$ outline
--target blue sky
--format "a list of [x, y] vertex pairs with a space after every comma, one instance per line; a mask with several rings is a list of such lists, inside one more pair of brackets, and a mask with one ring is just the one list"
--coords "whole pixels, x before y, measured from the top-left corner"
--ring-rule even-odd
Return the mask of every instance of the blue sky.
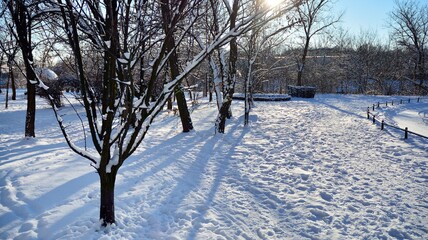
[[[368, 30], [377, 32], [379, 40], [388, 39], [388, 28], [387, 30], [388, 13], [394, 9], [395, 5], [394, 0], [337, 0], [337, 1], [334, 7], [336, 11], [345, 11], [342, 20], [341, 24], [344, 28], [349, 30], [350, 34], [357, 35], [362, 31], [360, 30], [366, 31]], [[426, 3], [427, 0], [418, 0], [420, 4]]]

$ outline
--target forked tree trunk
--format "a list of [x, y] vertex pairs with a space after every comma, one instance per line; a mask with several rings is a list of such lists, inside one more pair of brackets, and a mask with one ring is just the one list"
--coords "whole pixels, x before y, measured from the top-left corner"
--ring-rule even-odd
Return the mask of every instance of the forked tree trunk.
[[114, 192], [116, 175], [117, 171], [112, 171], [112, 173], [101, 173], [99, 170], [100, 184], [100, 189], [101, 193], [100, 200], [100, 219], [102, 222], [102, 226], [107, 226], [107, 225], [115, 223], [115, 214], [114, 209], [115, 211], [114, 200]]
[[[165, 40], [167, 52], [171, 51], [168, 61], [169, 61], [170, 73], [172, 80], [176, 79], [179, 75], [178, 57], [177, 52], [174, 48], [176, 45], [173, 33], [171, 31], [171, 27], [172, 21], [170, 5], [171, 3], [167, 0], [163, 0], [161, 9], [164, 25], [164, 30], [167, 35], [167, 39]], [[182, 122], [183, 132], [188, 132], [193, 129], [193, 125], [187, 105], [186, 99], [183, 90], [178, 85], [175, 89], [175, 95], [181, 121]], [[184, 8], [186, 0], [179, 1], [180, 7], [178, 8]]]

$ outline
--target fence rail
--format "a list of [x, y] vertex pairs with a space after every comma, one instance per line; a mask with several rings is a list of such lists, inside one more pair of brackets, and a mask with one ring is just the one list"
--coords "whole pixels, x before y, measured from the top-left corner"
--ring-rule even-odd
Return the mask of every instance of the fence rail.
[[[373, 124], [379, 123], [380, 125], [381, 130], [384, 130], [385, 126], [391, 127], [398, 130], [404, 131], [404, 139], [408, 139], [409, 134], [413, 134], [413, 135], [427, 139], [428, 139], [428, 136], [425, 136], [415, 132], [408, 130], [408, 127], [405, 127], [404, 129], [391, 124], [386, 123], [384, 120], [380, 121], [377, 119], [375, 114], [370, 112], [370, 109], [375, 110], [375, 107], [379, 108], [384, 105], [387, 107], [389, 102], [393, 107], [394, 103], [394, 101], [388, 102], [387, 100], [384, 104], [379, 102], [371, 107], [367, 107], [367, 119], [370, 119], [371, 116]], [[411, 103], [411, 101], [415, 101], [418, 103], [422, 101], [423, 100], [428, 100], [428, 98], [420, 98], [414, 99], [408, 98], [410, 99], [404, 99], [406, 100], [400, 99], [401, 100], [395, 102], [397, 104]]]

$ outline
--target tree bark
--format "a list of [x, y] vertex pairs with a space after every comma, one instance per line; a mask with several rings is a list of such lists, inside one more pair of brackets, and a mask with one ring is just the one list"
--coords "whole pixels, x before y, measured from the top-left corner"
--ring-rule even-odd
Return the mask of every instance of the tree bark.
[[425, 70], [425, 61], [424, 52], [419, 50], [418, 64], [418, 68], [419, 82], [420, 80], [419, 85], [422, 86], [423, 86], [423, 83], [426, 77]]
[[5, 109], [9, 108], [8, 107], [9, 94], [9, 90], [10, 76], [7, 81], [6, 88], [5, 104]]
[[229, 111], [231, 104], [231, 100], [228, 100], [224, 101], [219, 111], [219, 116], [217, 120], [217, 132], [220, 133], [224, 133], [225, 131], [226, 120], [229, 113]]
[[14, 100], [16, 100], [16, 86], [15, 79], [12, 66], [11, 65], [9, 71], [10, 71], [9, 75], [10, 73], [10, 78], [12, 91], [12, 95], [11, 99]]
[[190, 114], [187, 104], [184, 92], [180, 86], [178, 86], [175, 91], [175, 94], [177, 102], [177, 106], [179, 111], [180, 117], [182, 124], [183, 132], [188, 132], [192, 130], [193, 130], [193, 125]]
[[[234, 93], [234, 87], [236, 80], [236, 62], [238, 57], [237, 40], [235, 36], [230, 42], [229, 63], [229, 67], [228, 72], [224, 100], [220, 108], [218, 117], [216, 123], [217, 133], [225, 133], [225, 125], [226, 119], [232, 117], [232, 113], [230, 108], [232, 101], [232, 97]], [[236, 20], [239, 8], [239, 0], [234, 0], [233, 3], [232, 11], [230, 14], [230, 29], [234, 28], [236, 24]]]
[[112, 173], [108, 173], [102, 172], [101, 173], [99, 169], [100, 185], [100, 189], [101, 193], [100, 200], [100, 219], [102, 222], [102, 226], [107, 226], [107, 225], [115, 223], [115, 214], [114, 209], [115, 211], [114, 200], [114, 192], [116, 175], [116, 171], [112, 171]]
[[297, 82], [297, 86], [301, 86], [303, 85], [302, 76], [303, 78], [303, 73], [306, 61], [306, 59], [309, 47], [310, 39], [310, 37], [306, 37], [305, 45], [304, 48], [300, 64], [298, 66], [299, 70], [298, 68]]
[[[174, 35], [171, 28], [174, 25], [171, 14], [170, 4], [168, 0], [161, 0], [162, 4], [161, 8], [163, 20], [163, 26], [166, 36], [165, 42], [166, 46], [166, 51], [171, 52], [168, 61], [170, 68], [171, 81], [175, 79], [179, 76], [178, 56], [175, 48], [176, 44], [174, 39]], [[188, 132], [193, 129], [193, 126], [184, 93], [181, 87], [175, 87], [175, 95], [180, 116], [182, 124], [183, 132]], [[181, 6], [185, 6], [186, 0], [180, 1]]]
[[[28, 80], [27, 83], [27, 108], [26, 112], [25, 131], [25, 137], [35, 137], [35, 116], [36, 112], [35, 108], [36, 104], [35, 96], [36, 94], [35, 85], [31, 84]], [[27, 78], [28, 76], [28, 70], [27, 72]]]
[[35, 85], [30, 82], [30, 80], [36, 80], [36, 75], [33, 68], [33, 59], [31, 41], [31, 23], [30, 19], [27, 19], [27, 15], [28, 9], [25, 5], [23, 1], [11, 1], [8, 3], [8, 7], [14, 21], [17, 33], [16, 37], [20, 48], [21, 49], [26, 71], [27, 87], [27, 106], [25, 126], [25, 137], [35, 137], [35, 128], [36, 98], [35, 100], [36, 90]]

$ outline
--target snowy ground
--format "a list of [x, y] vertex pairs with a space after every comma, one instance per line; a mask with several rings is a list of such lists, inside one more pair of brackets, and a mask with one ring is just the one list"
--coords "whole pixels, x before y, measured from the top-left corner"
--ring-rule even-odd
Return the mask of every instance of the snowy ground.
[[[202, 102], [191, 112], [196, 131], [186, 134], [180, 133], [180, 123], [177, 116], [165, 114], [155, 123], [140, 150], [121, 167], [116, 187], [116, 212], [117, 224], [106, 229], [100, 229], [98, 221], [99, 189], [97, 175], [86, 160], [82, 159], [68, 149], [55, 122], [51, 110], [39, 99], [36, 127], [37, 139], [23, 139], [25, 104], [22, 93], [17, 102], [10, 102], [10, 109], [4, 110], [4, 94], [0, 101], [0, 239], [428, 239], [428, 140], [414, 137], [404, 140], [401, 132], [393, 129], [381, 131], [366, 118], [366, 108], [379, 101], [389, 101], [392, 97], [381, 97], [350, 95], [317, 95], [314, 100], [294, 99], [288, 102], [258, 102], [251, 114], [251, 125], [247, 128], [243, 127], [243, 102], [235, 101], [233, 105], [234, 117], [228, 124], [224, 135], [214, 135], [213, 125], [215, 105]], [[410, 130], [422, 120], [422, 130], [428, 130], [423, 111], [427, 112], [428, 102], [404, 105], [384, 110], [383, 114], [399, 125], [405, 120]]]
[[385, 121], [403, 129], [407, 127], [409, 130], [428, 137], [428, 97], [421, 100], [421, 101], [426, 104], [408, 103], [401, 104], [385, 107], [385, 106], [380, 109], [375, 109], [377, 113], [379, 113], [382, 119], [386, 120]]

